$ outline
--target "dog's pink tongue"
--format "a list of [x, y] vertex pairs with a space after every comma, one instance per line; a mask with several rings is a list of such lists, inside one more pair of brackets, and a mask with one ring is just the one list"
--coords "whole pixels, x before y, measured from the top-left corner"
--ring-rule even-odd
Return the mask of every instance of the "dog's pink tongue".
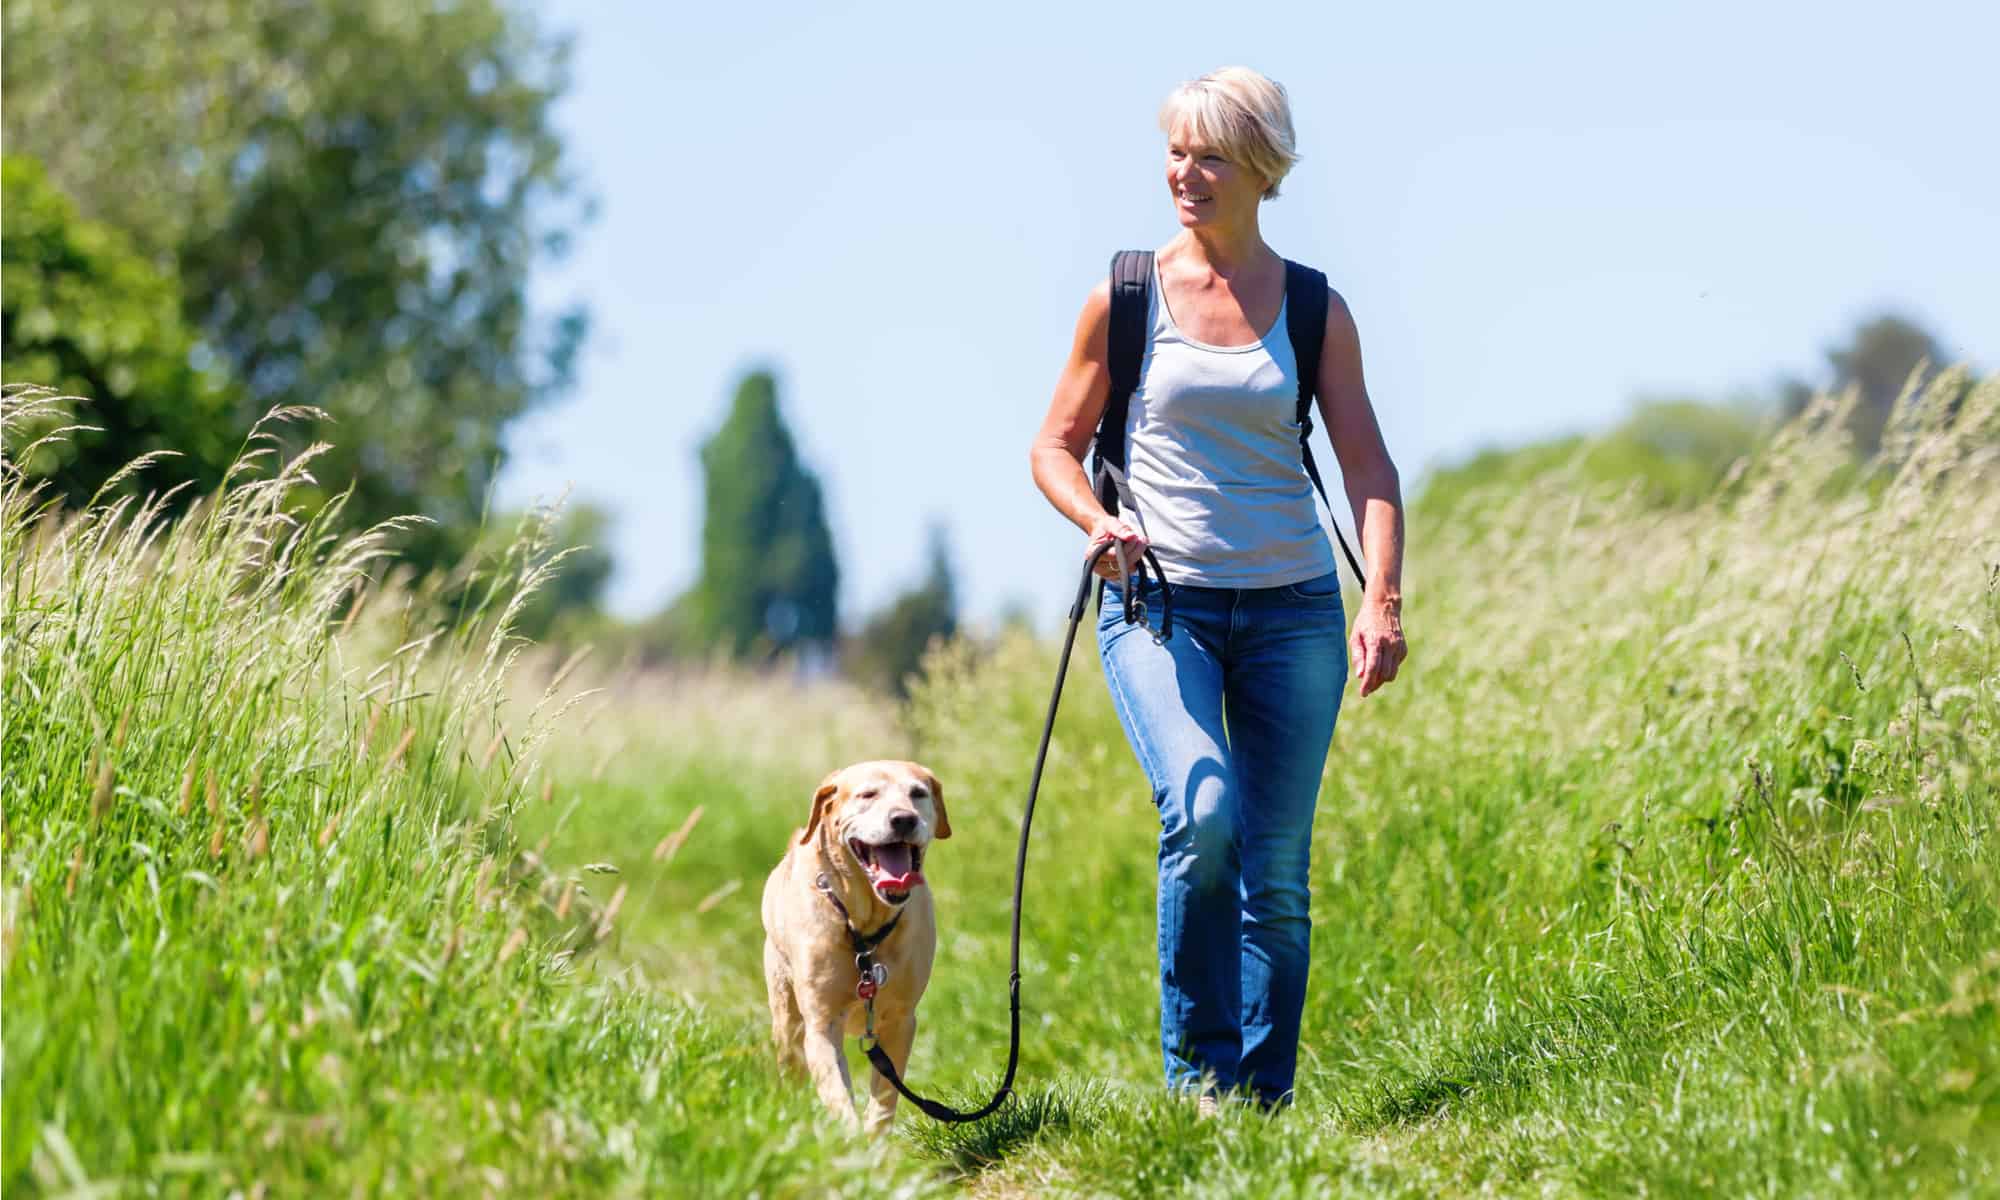
[[910, 845], [901, 843], [876, 846], [873, 851], [875, 864], [880, 874], [878, 882], [883, 885], [906, 890], [923, 881], [921, 874], [914, 869], [913, 858]]

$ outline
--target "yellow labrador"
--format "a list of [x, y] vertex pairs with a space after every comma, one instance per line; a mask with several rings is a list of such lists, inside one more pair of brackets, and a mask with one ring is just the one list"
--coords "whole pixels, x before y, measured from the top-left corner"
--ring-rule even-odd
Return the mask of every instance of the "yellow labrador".
[[[823, 1103], [852, 1125], [857, 1120], [842, 1037], [864, 1034], [867, 992], [873, 991], [875, 1033], [900, 1075], [905, 1070], [916, 1030], [915, 1010], [929, 979], [936, 943], [935, 911], [923, 874], [924, 857], [932, 840], [951, 836], [939, 781], [926, 767], [906, 761], [870, 761], [833, 771], [816, 788], [808, 821], [768, 879], [762, 900], [765, 973], [774, 1037], [781, 1059], [804, 1065]], [[887, 1128], [899, 1098], [892, 1085], [872, 1072], [865, 1126], [871, 1134]], [[865, 981], [856, 960], [863, 947], [880, 969]]]

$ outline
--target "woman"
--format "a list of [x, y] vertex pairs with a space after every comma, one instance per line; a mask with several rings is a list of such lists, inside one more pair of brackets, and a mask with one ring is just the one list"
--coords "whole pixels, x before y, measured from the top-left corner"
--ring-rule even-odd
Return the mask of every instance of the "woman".
[[[1081, 465], [1109, 396], [1110, 285], [1101, 283], [1085, 302], [1068, 360], [1030, 456], [1034, 481], [1053, 505], [1087, 534], [1091, 545], [1118, 543], [1098, 564], [1108, 583], [1097, 635], [1113, 702], [1154, 792], [1160, 819], [1158, 918], [1162, 998], [1161, 1029], [1168, 1088], [1198, 1094], [1204, 1114], [1215, 1112], [1218, 1094], [1241, 1092], [1269, 1107], [1291, 1101], [1308, 959], [1308, 859], [1312, 816], [1349, 665], [1364, 697], [1395, 678], [1406, 653], [1400, 622], [1403, 525], [1398, 481], [1366, 393], [1355, 323], [1337, 292], [1330, 296], [1317, 388], [1319, 412], [1337, 455], [1371, 574], [1343, 657], [1344, 610], [1334, 561], [1299, 454], [1296, 370], [1284, 320], [1286, 263], [1260, 236], [1258, 214], [1297, 158], [1287, 96], [1279, 85], [1253, 70], [1230, 67], [1180, 86], [1160, 112], [1167, 139], [1166, 183], [1182, 230], [1156, 253], [1148, 343], [1127, 416], [1126, 474], [1135, 511], [1113, 515], [1099, 502]], [[1173, 632], [1165, 642], [1122, 619], [1118, 556], [1129, 566], [1150, 543], [1173, 587]]]

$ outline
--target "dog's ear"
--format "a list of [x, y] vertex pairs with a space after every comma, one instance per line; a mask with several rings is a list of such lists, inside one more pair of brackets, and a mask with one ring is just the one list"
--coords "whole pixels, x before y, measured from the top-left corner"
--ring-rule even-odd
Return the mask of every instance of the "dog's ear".
[[951, 828], [943, 797], [941, 784], [933, 772], [919, 764], [912, 763], [911, 766], [929, 789], [935, 809], [936, 819], [933, 836], [937, 839], [945, 839], [951, 837]]
[[801, 845], [810, 843], [823, 819], [830, 802], [838, 794], [840, 770], [828, 774], [818, 786], [814, 794], [808, 823], [799, 840]]

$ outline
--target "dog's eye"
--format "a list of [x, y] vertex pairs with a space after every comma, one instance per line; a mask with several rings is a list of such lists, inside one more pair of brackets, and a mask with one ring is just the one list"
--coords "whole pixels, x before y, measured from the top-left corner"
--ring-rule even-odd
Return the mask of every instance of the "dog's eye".
[[910, 790], [910, 798], [917, 800], [925, 799], [929, 797], [929, 793], [927, 789], [921, 786], [913, 786]]
[[879, 789], [871, 788], [862, 791], [858, 793], [858, 797], [862, 799], [874, 799], [879, 793]]

